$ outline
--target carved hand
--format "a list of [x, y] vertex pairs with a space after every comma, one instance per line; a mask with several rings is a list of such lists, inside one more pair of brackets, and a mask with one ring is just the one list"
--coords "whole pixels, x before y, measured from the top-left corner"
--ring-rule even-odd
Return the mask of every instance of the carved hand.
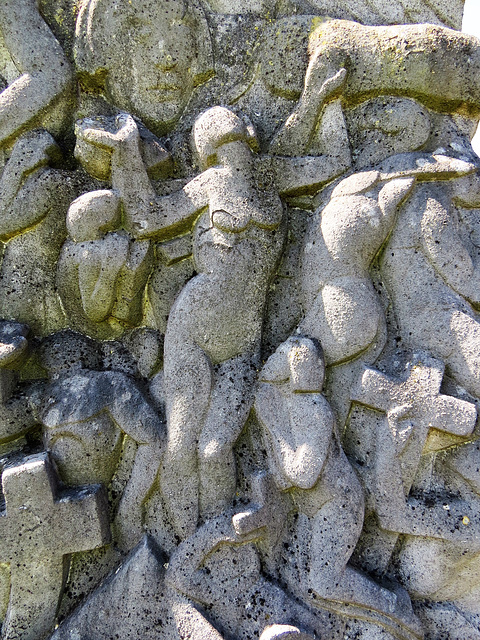
[[[308, 67], [305, 79], [305, 86], [303, 96], [303, 100], [311, 96], [320, 105], [343, 86], [346, 80], [347, 72], [345, 68], [341, 68], [338, 72], [324, 80], [325, 72], [325, 68], [316, 58]], [[320, 89], [318, 88], [320, 84]]]
[[140, 136], [136, 123], [132, 116], [126, 113], [122, 113], [117, 117], [116, 122], [119, 128], [115, 134], [102, 129], [89, 127], [86, 123], [77, 126], [77, 137], [95, 146], [99, 147], [112, 153], [126, 144], [134, 142], [138, 143]]

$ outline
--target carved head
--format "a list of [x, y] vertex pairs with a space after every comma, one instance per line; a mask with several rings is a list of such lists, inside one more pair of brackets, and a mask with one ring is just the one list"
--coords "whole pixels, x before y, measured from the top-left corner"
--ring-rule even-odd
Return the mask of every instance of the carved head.
[[76, 370], [85, 369], [96, 370], [100, 369], [101, 363], [101, 348], [100, 344], [84, 335], [68, 329], [50, 335], [43, 339], [38, 350], [41, 365], [47, 372], [49, 378], [55, 378], [61, 375], [74, 374]]
[[68, 233], [73, 240], [77, 242], [96, 240], [100, 238], [107, 232], [116, 229], [120, 223], [120, 198], [113, 190], [99, 190], [85, 193], [71, 203], [67, 213], [66, 222]]
[[76, 32], [75, 58], [81, 82], [89, 90], [95, 89], [103, 91], [107, 99], [119, 108], [137, 115], [156, 133], [165, 133], [172, 129], [182, 114], [195, 88], [214, 74], [210, 36], [204, 14], [196, 0], [103, 0], [87, 0], [79, 15]]
[[235, 142], [243, 142], [256, 151], [258, 144], [254, 129], [250, 122], [246, 122], [225, 107], [217, 106], [204, 111], [196, 120], [192, 131], [193, 143], [202, 170], [216, 163], [216, 151], [225, 144]]

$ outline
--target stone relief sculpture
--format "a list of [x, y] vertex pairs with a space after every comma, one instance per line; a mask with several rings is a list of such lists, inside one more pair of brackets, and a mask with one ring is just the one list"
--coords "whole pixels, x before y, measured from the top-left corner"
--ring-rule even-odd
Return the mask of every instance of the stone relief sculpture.
[[[75, 60], [81, 81], [103, 89], [107, 100], [122, 110], [136, 115], [156, 133], [165, 133], [171, 130], [182, 115], [196, 87], [213, 75], [213, 62], [209, 31], [204, 12], [199, 3], [182, 0], [156, 2], [148, 0], [133, 4], [126, 0], [120, 3], [102, 0], [92, 0], [82, 5], [77, 22]], [[115, 33], [115, 42], [110, 38]]]
[[[2, 473], [2, 488], [8, 510], [2, 521], [2, 561], [10, 562], [11, 586], [9, 607], [2, 628], [2, 638], [15, 638], [21, 633], [24, 638], [35, 638], [45, 635], [54, 623], [65, 570], [64, 555], [101, 546], [109, 542], [108, 520], [105, 514], [105, 498], [102, 487], [98, 485], [77, 491], [76, 495], [58, 496], [55, 470], [47, 454], [26, 457], [19, 465], [8, 467]], [[19, 549], [18, 538], [24, 538], [29, 540]]]
[[143, 294], [152, 267], [152, 251], [149, 241], [135, 244], [124, 234], [112, 230], [105, 233], [106, 229], [118, 227], [120, 219], [120, 202], [117, 195], [109, 189], [83, 194], [72, 203], [67, 214], [67, 226], [71, 240], [64, 245], [58, 264], [58, 285], [64, 306], [70, 310], [70, 321], [73, 326], [97, 337], [112, 338], [122, 332], [121, 321], [134, 327], [141, 319]]
[[[73, 73], [72, 68], [60, 46], [40, 14], [35, 0], [25, 0], [21, 2], [3, 2], [1, 9], [1, 32], [4, 44], [19, 75], [0, 93], [1, 142], [2, 150], [27, 128], [43, 127], [54, 133], [59, 131], [59, 126], [63, 125], [70, 114], [73, 89]], [[32, 48], [27, 39], [19, 34], [36, 33], [35, 47]]]
[[[185, 224], [206, 210], [196, 223], [193, 233], [193, 257], [198, 276], [189, 281], [178, 297], [170, 313], [165, 336], [165, 384], [167, 423], [169, 441], [163, 474], [163, 488], [179, 534], [182, 538], [196, 525], [198, 508], [206, 516], [215, 515], [229, 504], [235, 491], [235, 470], [232, 448], [246, 420], [251, 404], [249, 400], [258, 362], [263, 314], [268, 285], [280, 254], [284, 239], [283, 209], [276, 191], [269, 187], [272, 179], [255, 160], [249, 147], [257, 145], [254, 132], [229, 110], [215, 106], [198, 117], [193, 129], [195, 151], [204, 172], [187, 184], [181, 192], [158, 198], [153, 191], [138, 151], [138, 130], [131, 116], [116, 136], [99, 131], [85, 130], [82, 135], [102, 145], [117, 145], [112, 158], [112, 181], [122, 199], [127, 226], [136, 238], [154, 237], [185, 230]], [[126, 154], [132, 162], [127, 170], [125, 161]], [[130, 172], [135, 174], [138, 183], [132, 182]], [[178, 477], [184, 476], [180, 491]], [[143, 169], [144, 183], [138, 182]], [[198, 439], [198, 454], [194, 449]], [[195, 479], [197, 465], [199, 478]]]
[[[477, 305], [475, 290], [476, 267], [475, 262], [475, 248], [467, 241], [462, 239], [461, 223], [456, 205], [472, 209], [479, 207], [478, 176], [474, 173], [461, 179], [451, 181], [446, 188], [440, 184], [434, 184], [428, 188], [419, 189], [405, 212], [409, 219], [414, 209], [419, 223], [414, 225], [401, 219], [390, 241], [382, 266], [386, 284], [389, 289], [397, 318], [402, 331], [413, 348], [426, 347], [433, 355], [443, 359], [454, 379], [475, 397], [478, 395], [478, 384], [475, 343], [478, 330], [475, 309]], [[407, 238], [402, 236], [406, 229], [409, 224], [409, 234], [415, 228], [411, 246], [418, 246], [417, 253], [413, 253], [412, 259], [418, 262], [416, 282], [412, 291], [407, 272], [400, 288], [398, 278], [401, 269], [394, 269], [397, 247], [401, 246], [400, 255], [403, 260], [411, 250], [405, 249]], [[435, 311], [427, 321], [423, 314], [418, 314], [415, 323], [407, 320], [402, 301], [408, 295], [410, 312], [417, 292], [429, 297], [429, 308]], [[432, 327], [438, 339], [433, 339]]]
[[322, 640], [473, 640], [480, 637], [478, 417], [480, 364], [477, 352], [480, 161], [469, 144], [480, 117], [480, 41], [460, 33], [461, 3], [306, 0], [232, 2], [228, 0], [84, 0], [54, 4], [5, 0], [0, 7], [0, 473], [0, 613], [2, 638], [69, 640], [83, 638]]
[[[65, 217], [69, 202], [77, 189], [76, 181], [69, 172], [55, 169], [50, 166], [52, 156], [61, 154], [51, 135], [45, 131], [34, 131], [20, 137], [15, 143], [1, 178], [2, 202], [2, 230], [0, 238], [4, 244], [3, 259], [0, 269], [0, 307], [2, 316], [28, 323], [37, 334], [44, 335], [65, 325], [64, 314], [57, 295], [54, 274], [61, 247], [66, 234]], [[35, 255], [34, 261], [25, 261], [25, 255]]]
[[[362, 488], [339, 443], [333, 412], [321, 392], [325, 373], [325, 366], [322, 353], [312, 340], [301, 337], [295, 337], [282, 344], [266, 363], [260, 375], [261, 382], [255, 400], [255, 411], [265, 433], [265, 446], [270, 456], [272, 470], [279, 488], [291, 491], [294, 508], [298, 511], [297, 530], [300, 552], [297, 561], [298, 575], [292, 576], [297, 593], [303, 593], [303, 599], [318, 598], [337, 603], [346, 603], [350, 606], [360, 605], [398, 619], [406, 626], [416, 626], [413, 611], [408, 609], [408, 596], [393, 593], [379, 586], [347, 564], [361, 532], [364, 507]], [[339, 541], [338, 530], [343, 533]]]

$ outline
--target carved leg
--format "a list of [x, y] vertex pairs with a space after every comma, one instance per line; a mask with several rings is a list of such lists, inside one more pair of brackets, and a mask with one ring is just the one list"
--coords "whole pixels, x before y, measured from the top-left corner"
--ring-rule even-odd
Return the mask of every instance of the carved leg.
[[181, 347], [169, 344], [167, 331], [165, 350], [165, 384], [167, 427], [167, 447], [161, 477], [161, 488], [167, 508], [171, 515], [176, 532], [183, 540], [195, 532], [198, 521], [198, 499], [199, 489], [197, 447], [198, 438], [203, 426], [208, 406], [212, 383], [212, 371], [210, 361], [200, 348], [190, 343], [186, 343]]
[[161, 460], [161, 450], [149, 444], [143, 444], [138, 446], [131, 475], [120, 502], [115, 521], [117, 533], [116, 539], [117, 545], [123, 550], [129, 550], [137, 544], [144, 532], [143, 523], [143, 505], [156, 478]]
[[316, 501], [319, 506], [311, 518], [311, 537], [307, 538], [309, 562], [310, 569], [308, 583], [314, 592], [321, 598], [358, 602], [363, 596], [363, 592], [370, 590], [370, 581], [364, 576], [349, 575], [354, 571], [345, 568], [358, 541], [363, 526], [364, 508], [363, 492], [359, 482], [342, 451], [337, 458], [327, 462], [324, 473], [306, 498], [311, 514]]
[[[410, 600], [406, 592], [399, 587], [394, 591], [384, 587], [347, 564], [358, 540], [363, 524], [363, 499], [361, 487], [352, 468], [348, 469], [346, 459], [341, 454], [326, 472], [325, 484], [332, 496], [311, 519], [310, 555], [308, 584], [314, 600], [318, 606], [330, 608], [338, 613], [357, 616], [366, 620], [370, 620], [387, 628], [395, 628], [402, 638], [422, 637], [420, 625], [413, 612]], [[319, 502], [322, 497], [322, 478], [319, 479], [318, 492]], [[342, 475], [338, 475], [343, 468]]]
[[215, 385], [212, 391], [210, 404], [204, 428], [201, 434], [199, 444], [200, 502], [200, 511], [202, 519], [207, 519], [218, 515], [229, 506], [234, 496], [236, 487], [236, 471], [233, 451], [233, 447], [241, 432], [249, 414], [253, 400], [253, 388], [257, 368], [255, 358], [250, 354], [231, 359], [220, 365], [215, 376]]

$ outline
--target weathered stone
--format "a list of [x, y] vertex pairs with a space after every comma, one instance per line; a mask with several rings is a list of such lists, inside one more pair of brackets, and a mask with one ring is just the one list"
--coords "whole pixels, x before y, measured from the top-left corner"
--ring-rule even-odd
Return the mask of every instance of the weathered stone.
[[[480, 402], [479, 328], [480, 162], [470, 143], [480, 117], [480, 42], [459, 32], [463, 2], [452, 0], [5, 0], [0, 5], [0, 452], [7, 514], [0, 522], [0, 607], [4, 638], [36, 638], [52, 632], [58, 610], [57, 640], [159, 638], [170, 640], [326, 639], [331, 640], [473, 640], [480, 628], [480, 461], [477, 419]], [[108, 496], [90, 537], [74, 507], [96, 503], [95, 493], [75, 502], [76, 486], [103, 483]], [[108, 526], [112, 525], [112, 544], [97, 548]], [[67, 489], [57, 490], [51, 459]], [[39, 517], [24, 543], [29, 517]]]
[[414, 355], [404, 380], [397, 381], [369, 368], [365, 368], [363, 375], [351, 392], [352, 400], [387, 414], [381, 429], [376, 435], [377, 447], [375, 454], [374, 486], [368, 486], [375, 500], [375, 507], [380, 527], [394, 531], [404, 531], [400, 523], [406, 516], [403, 502], [411, 489], [430, 429], [434, 429], [457, 436], [471, 436], [477, 419], [477, 411], [473, 404], [439, 393], [444, 373], [444, 365], [424, 353]]
[[9, 399], [18, 381], [18, 374], [15, 373], [21, 368], [28, 351], [28, 342], [27, 338], [29, 333], [28, 327], [20, 323], [14, 322], [0, 322], [0, 403], [3, 404]]
[[19, 464], [6, 468], [2, 475], [2, 488], [6, 503], [6, 513], [0, 520], [2, 545], [0, 559], [10, 564], [11, 582], [9, 607], [2, 628], [2, 638], [13, 640], [17, 638], [34, 639], [44, 638], [53, 628], [68, 565], [64, 561], [65, 555], [98, 547], [110, 542], [106, 497], [100, 485], [59, 493], [57, 487], [58, 479], [47, 453], [26, 458]]
[[173, 638], [174, 623], [172, 614], [169, 610], [164, 581], [166, 558], [152, 540], [145, 537], [122, 564], [87, 600], [74, 614], [62, 623], [52, 636], [52, 640], [72, 640], [85, 638], [93, 635], [100, 640], [115, 638], [119, 640], [134, 640], [140, 634], [147, 640], [154, 640], [159, 637]]
[[[321, 393], [325, 369], [323, 357], [311, 339], [296, 337], [282, 344], [266, 363], [260, 375], [261, 382], [255, 401], [255, 409], [265, 434], [265, 446], [271, 453], [271, 464], [277, 484], [282, 489], [293, 489], [292, 498], [298, 517], [299, 556], [297, 560], [299, 570], [295, 578], [299, 583], [292, 589], [307, 599], [311, 597], [329, 601], [333, 609], [341, 602], [378, 611], [386, 617], [397, 618], [415, 634], [419, 625], [401, 598], [386, 590], [348, 566], [349, 550], [353, 550], [360, 534], [363, 521], [363, 497], [361, 488], [337, 439], [333, 413]], [[342, 530], [341, 542], [337, 535], [337, 530]], [[309, 574], [305, 581], [305, 570]]]

